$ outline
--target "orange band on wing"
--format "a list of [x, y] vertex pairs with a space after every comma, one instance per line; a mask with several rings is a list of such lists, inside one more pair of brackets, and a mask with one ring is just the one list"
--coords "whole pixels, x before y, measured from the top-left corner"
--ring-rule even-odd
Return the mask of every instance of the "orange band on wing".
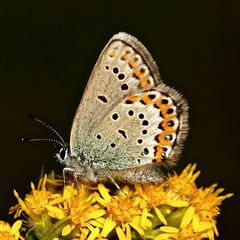
[[133, 74], [134, 74], [135, 77], [139, 79], [143, 78], [144, 76], [144, 74], [139, 70], [141, 69], [136, 69]]
[[162, 159], [162, 157], [163, 149], [161, 145], [157, 145], [156, 148], [156, 157], [157, 163], [160, 163]]
[[128, 63], [131, 68], [136, 68], [137, 64], [137, 62], [136, 58], [134, 58], [130, 60], [129, 63]]
[[171, 145], [174, 143], [170, 140], [167, 140], [167, 135], [172, 135], [170, 134], [174, 133], [174, 131], [165, 131], [163, 132], [158, 135], [158, 139], [162, 146], [163, 145]]
[[162, 128], [167, 131], [173, 131], [174, 130], [174, 126], [169, 126], [168, 124], [170, 120], [171, 122], [171, 118], [169, 119], [164, 119], [162, 122]]
[[132, 102], [133, 103], [139, 100], [139, 97], [135, 96], [132, 96], [128, 97], [128, 100]]
[[144, 78], [142, 80], [141, 78], [139, 85], [141, 88], [145, 88], [150, 87], [150, 81], [148, 79]]
[[121, 58], [123, 60], [127, 60], [129, 58], [129, 54], [126, 53], [122, 55]]
[[141, 101], [142, 101], [146, 104], [148, 105], [153, 104], [153, 100], [150, 98], [149, 97], [147, 94], [144, 94], [141, 99]]

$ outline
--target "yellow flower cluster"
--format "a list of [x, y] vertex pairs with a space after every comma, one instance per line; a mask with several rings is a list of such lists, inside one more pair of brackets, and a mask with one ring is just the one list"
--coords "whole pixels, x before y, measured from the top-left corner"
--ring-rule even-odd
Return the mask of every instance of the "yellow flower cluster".
[[[61, 180], [57, 179], [53, 176], [45, 176], [41, 179], [37, 188], [32, 184], [32, 190], [30, 194], [27, 194], [23, 201], [15, 190], [14, 193], [19, 203], [10, 209], [10, 213], [15, 213], [15, 217], [21, 217], [23, 212], [27, 215], [27, 236], [33, 236], [43, 240], [57, 239], [92, 240], [115, 239], [125, 240], [144, 239], [153, 239], [158, 240], [165, 239], [196, 240], [204, 238], [212, 240], [218, 233], [216, 226], [216, 216], [220, 213], [219, 206], [224, 199], [229, 198], [233, 194], [219, 195], [223, 191], [222, 187], [216, 190], [216, 185], [206, 188], [197, 188], [195, 181], [199, 174], [199, 172], [194, 173], [196, 165], [188, 165], [180, 175], [175, 174], [168, 176], [167, 180], [160, 184], [132, 185], [123, 185], [120, 189], [112, 190], [101, 183], [96, 186], [88, 185], [79, 183], [77, 189], [70, 185], [66, 186], [62, 192], [61, 188], [62, 184]], [[9, 234], [10, 238], [3, 238], [7, 240], [20, 239], [20, 234], [16, 235], [20, 228], [21, 220], [18, 220], [18, 228], [7, 229], [4, 233], [0, 224], [0, 234], [3, 233]]]
[[24, 240], [24, 238], [20, 236], [20, 232], [19, 231], [21, 227], [22, 223], [22, 221], [21, 220], [17, 220], [11, 227], [10, 224], [3, 221], [0, 221], [0, 239], [3, 240], [17, 240], [19, 239]]

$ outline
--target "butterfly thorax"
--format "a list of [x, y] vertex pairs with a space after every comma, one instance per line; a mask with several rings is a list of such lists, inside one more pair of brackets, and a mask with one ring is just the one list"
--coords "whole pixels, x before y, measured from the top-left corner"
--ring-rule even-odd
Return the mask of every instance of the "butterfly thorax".
[[164, 181], [164, 176], [162, 172], [158, 167], [151, 164], [147, 164], [140, 167], [131, 167], [126, 169], [122, 169], [116, 170], [108, 169], [105, 164], [101, 166], [97, 161], [89, 161], [89, 159], [85, 159], [84, 155], [79, 156], [68, 154], [64, 159], [60, 159], [60, 161], [65, 167], [63, 170], [63, 176], [65, 180], [67, 173], [72, 175], [78, 181], [91, 183], [104, 182], [109, 181], [109, 180], [117, 186], [116, 182], [140, 183], [159, 182]]
[[61, 154], [61, 149], [60, 152], [56, 154], [58, 159], [65, 167], [63, 170], [63, 174], [64, 178], [67, 173], [71, 173], [75, 178], [76, 176], [82, 179], [84, 179], [91, 182], [96, 182], [94, 171], [93, 167], [90, 161], [87, 160], [83, 154], [74, 155], [70, 153], [69, 154], [66, 148], [65, 151], [65, 155]]

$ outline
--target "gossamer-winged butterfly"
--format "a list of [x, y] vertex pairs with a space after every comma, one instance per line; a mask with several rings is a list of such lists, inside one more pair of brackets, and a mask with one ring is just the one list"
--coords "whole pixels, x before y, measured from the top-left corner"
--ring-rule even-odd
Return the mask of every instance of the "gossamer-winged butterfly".
[[86, 182], [112, 181], [116, 186], [116, 182], [145, 183], [163, 181], [164, 175], [161, 170], [161, 166], [169, 166], [174, 165], [183, 147], [183, 142], [186, 137], [188, 129], [188, 107], [186, 102], [178, 92], [162, 83], [158, 69], [149, 52], [136, 38], [126, 33], [121, 32], [113, 36], [102, 51], [92, 72], [80, 104], [76, 112], [71, 131], [70, 144], [70, 153], [65, 144], [56, 156], [65, 167], [63, 171], [63, 177], [68, 172], [72, 173], [74, 177]]

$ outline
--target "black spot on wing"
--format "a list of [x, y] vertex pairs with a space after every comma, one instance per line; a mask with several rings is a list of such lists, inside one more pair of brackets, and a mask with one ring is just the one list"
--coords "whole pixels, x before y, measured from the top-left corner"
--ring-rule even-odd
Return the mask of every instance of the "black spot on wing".
[[104, 103], [107, 103], [108, 101], [106, 97], [102, 95], [100, 95], [99, 94], [98, 99]]
[[126, 133], [124, 130], [119, 129], [118, 131], [120, 135], [121, 134], [125, 139], [127, 138]]

